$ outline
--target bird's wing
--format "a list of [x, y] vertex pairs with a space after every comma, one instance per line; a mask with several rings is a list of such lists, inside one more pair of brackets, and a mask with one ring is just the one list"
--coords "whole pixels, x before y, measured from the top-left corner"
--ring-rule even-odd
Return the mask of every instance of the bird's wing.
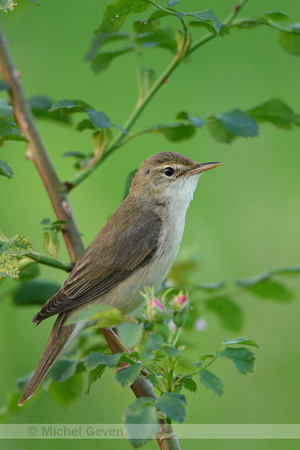
[[[150, 262], [156, 252], [158, 240], [161, 230], [161, 218], [146, 208], [139, 208], [135, 200], [128, 197], [113, 214], [105, 225], [100, 231], [91, 244], [79, 259], [74, 268], [58, 293], [48, 300], [38, 314], [34, 317], [33, 322], [39, 322], [51, 316], [77, 307], [94, 300], [106, 293], [122, 280], [126, 278], [137, 269]], [[124, 214], [124, 207], [130, 210], [130, 216]]]

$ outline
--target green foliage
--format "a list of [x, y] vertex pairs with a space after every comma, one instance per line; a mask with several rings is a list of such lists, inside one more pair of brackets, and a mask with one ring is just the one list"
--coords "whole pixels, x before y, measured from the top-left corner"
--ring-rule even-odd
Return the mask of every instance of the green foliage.
[[199, 373], [199, 381], [208, 389], [212, 390], [216, 396], [220, 397], [223, 393], [224, 387], [222, 382], [221, 379], [209, 371], [207, 370], [201, 370]]
[[15, 121], [13, 113], [13, 106], [9, 105], [7, 101], [0, 99], [0, 145], [2, 145], [4, 141], [14, 140], [15, 141], [22, 141], [27, 142], [26, 138], [23, 137], [22, 134]]
[[0, 10], [3, 10], [4, 12], [13, 11], [13, 9], [17, 6], [17, 2], [14, 0], [0, 0]]
[[186, 401], [185, 396], [180, 394], [174, 393], [166, 392], [157, 400], [156, 405], [157, 409], [165, 413], [167, 417], [180, 423], [183, 423], [186, 413]]
[[0, 241], [0, 276], [8, 277], [18, 279], [20, 274], [20, 256], [25, 255], [29, 253], [33, 250], [32, 244], [28, 240], [28, 239], [20, 235], [16, 235], [10, 240], [4, 237], [4, 240]]
[[221, 296], [221, 295], [209, 299], [204, 302], [205, 307], [207, 311], [211, 311], [215, 313], [223, 326], [227, 329], [234, 332], [240, 332], [242, 328], [243, 324], [244, 318], [243, 314], [239, 306], [235, 303], [231, 297], [227, 296]]
[[177, 14], [180, 19], [184, 18], [185, 17], [192, 17], [194, 18], [215, 34], [219, 34], [222, 25], [220, 21], [215, 15], [212, 11], [207, 9], [203, 11], [191, 13], [184, 13], [180, 11]]
[[[57, 293], [61, 286], [59, 283], [47, 280], [43, 280], [39, 278], [39, 279], [27, 281], [20, 284], [15, 290], [12, 296], [12, 299], [15, 304], [19, 306], [32, 305], [43, 305], [45, 302], [47, 300], [55, 294]], [[38, 273], [33, 275], [35, 276], [39, 274]], [[22, 277], [22, 271], [21, 274]]]
[[6, 162], [2, 161], [0, 161], [0, 176], [3, 176], [9, 179], [12, 178], [13, 174], [13, 172], [11, 168], [10, 168]]
[[132, 385], [137, 379], [140, 375], [142, 367], [140, 363], [134, 363], [134, 364], [124, 368], [122, 366], [116, 374], [116, 382], [122, 386], [124, 387], [128, 387]]
[[242, 347], [240, 348], [235, 348], [227, 347], [220, 352], [220, 356], [232, 360], [232, 361], [239, 372], [243, 374], [246, 374], [254, 371], [254, 365], [255, 357], [253, 353], [247, 349]]

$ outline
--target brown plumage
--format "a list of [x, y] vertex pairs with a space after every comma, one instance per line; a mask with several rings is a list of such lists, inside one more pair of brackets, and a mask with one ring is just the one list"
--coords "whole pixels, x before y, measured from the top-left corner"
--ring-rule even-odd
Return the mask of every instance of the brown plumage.
[[79, 259], [58, 293], [49, 299], [32, 320], [37, 324], [49, 317], [59, 314], [53, 328], [41, 359], [18, 404], [23, 405], [33, 394], [54, 363], [72, 342], [91, 323], [87, 321], [69, 325], [64, 325], [74, 312], [91, 303], [103, 303], [119, 309], [124, 313], [129, 313], [134, 310], [144, 301], [140, 293], [147, 285], [157, 289], [165, 279], [176, 257], [182, 238], [186, 212], [201, 173], [220, 164], [218, 163], [199, 164], [195, 161], [173, 152], [163, 152], [152, 156], [144, 162], [134, 177], [129, 194], [114, 213]]

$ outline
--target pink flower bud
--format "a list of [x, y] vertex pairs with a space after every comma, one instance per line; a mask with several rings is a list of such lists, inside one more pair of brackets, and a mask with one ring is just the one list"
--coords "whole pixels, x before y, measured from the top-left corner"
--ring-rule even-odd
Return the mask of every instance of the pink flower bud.
[[173, 299], [173, 306], [174, 310], [179, 311], [180, 311], [186, 306], [187, 302], [187, 297], [184, 293], [183, 295], [181, 292]]
[[161, 303], [160, 303], [158, 299], [152, 297], [150, 301], [150, 308], [152, 309], [156, 307], [160, 310], [163, 311], [163, 307]]
[[162, 305], [159, 301], [159, 300], [153, 297], [149, 301], [148, 306], [147, 313], [148, 317], [148, 320], [153, 323], [158, 323], [163, 321], [164, 319], [164, 310]]

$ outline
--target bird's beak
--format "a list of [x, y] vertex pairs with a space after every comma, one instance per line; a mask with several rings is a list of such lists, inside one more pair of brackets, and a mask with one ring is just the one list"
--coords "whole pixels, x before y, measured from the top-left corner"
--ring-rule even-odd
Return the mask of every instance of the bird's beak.
[[191, 175], [203, 173], [203, 172], [214, 168], [222, 164], [219, 162], [210, 162], [208, 163], [204, 163], [200, 164], [194, 168], [187, 171], [181, 174], [180, 176], [187, 175]]

